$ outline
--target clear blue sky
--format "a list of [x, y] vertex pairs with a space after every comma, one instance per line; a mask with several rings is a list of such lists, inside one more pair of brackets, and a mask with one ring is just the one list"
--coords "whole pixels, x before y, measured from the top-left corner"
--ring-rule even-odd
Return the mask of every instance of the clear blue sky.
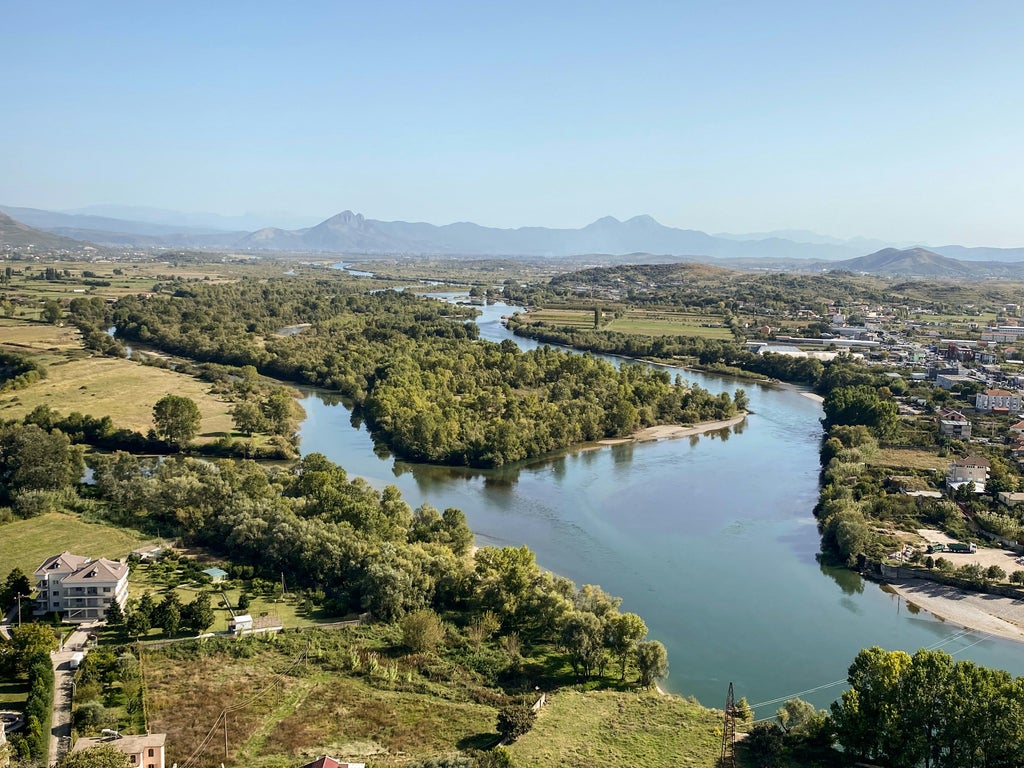
[[858, 235], [925, 242], [1024, 246], [1024, 3], [923, 1], [703, 2], [333, 2], [8, 2], [0, 4], [0, 52], [4, 89], [0, 126], [0, 203], [57, 209], [112, 203], [231, 214], [280, 210], [320, 218], [351, 208], [373, 218], [449, 222], [465, 219], [492, 226], [581, 226], [601, 216], [651, 215], [668, 225], [719, 233], [803, 228], [843, 237]]

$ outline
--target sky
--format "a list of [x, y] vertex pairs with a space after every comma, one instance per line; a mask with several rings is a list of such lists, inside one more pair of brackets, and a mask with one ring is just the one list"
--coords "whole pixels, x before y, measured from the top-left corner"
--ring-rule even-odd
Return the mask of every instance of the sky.
[[858, 236], [933, 244], [1024, 246], [1024, 44], [1024, 2], [874, 1], [558, 2], [227, 2], [21, 2], [0, 0], [0, 67], [4, 73], [0, 134], [0, 204], [62, 210], [107, 203], [235, 215], [250, 212], [303, 216], [312, 223], [349, 208], [374, 219], [519, 226], [579, 227], [603, 216], [651, 215], [665, 225], [715, 233], [805, 229], [842, 238]]

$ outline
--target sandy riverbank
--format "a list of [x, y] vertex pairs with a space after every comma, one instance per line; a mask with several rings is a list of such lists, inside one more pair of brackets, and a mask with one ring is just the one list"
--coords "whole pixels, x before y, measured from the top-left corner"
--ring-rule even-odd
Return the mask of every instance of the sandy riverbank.
[[930, 613], [939, 618], [964, 628], [1019, 642], [1024, 642], [1024, 601], [1006, 597], [965, 591], [927, 580], [915, 579], [887, 581], [888, 586], [910, 604]]
[[737, 416], [726, 420], [699, 423], [691, 426], [675, 425], [661, 425], [645, 428], [626, 438], [610, 438], [597, 441], [598, 445], [614, 445], [632, 442], [643, 442], [684, 437], [705, 433], [731, 427], [742, 422], [746, 419], [747, 414], [745, 412]]

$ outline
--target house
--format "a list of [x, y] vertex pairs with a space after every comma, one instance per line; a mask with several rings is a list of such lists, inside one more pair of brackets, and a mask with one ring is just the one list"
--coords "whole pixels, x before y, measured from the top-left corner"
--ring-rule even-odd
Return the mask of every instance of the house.
[[202, 573], [210, 577], [211, 581], [214, 583], [224, 582], [228, 575], [228, 572], [220, 568], [214, 567], [202, 570]]
[[129, 765], [133, 768], [165, 768], [165, 748], [166, 734], [121, 735], [116, 732], [109, 732], [109, 734], [98, 738], [83, 737], [76, 740], [71, 752], [78, 752], [102, 745], [112, 746], [128, 756]]
[[1004, 491], [997, 493], [998, 501], [1008, 507], [1015, 507], [1021, 504], [1024, 504], [1024, 493]]
[[954, 491], [968, 483], [973, 483], [975, 493], [983, 493], [988, 476], [990, 464], [986, 459], [975, 456], [970, 456], [964, 458], [956, 459], [951, 463], [947, 471], [946, 484], [949, 489]]
[[952, 390], [956, 385], [962, 386], [974, 383], [973, 379], [966, 375], [940, 373], [936, 375], [935, 382], [937, 386], [946, 390]]
[[330, 757], [325, 755], [301, 766], [298, 768], [365, 768], [365, 763], [340, 762]]
[[65, 551], [44, 561], [34, 573], [37, 596], [33, 605], [33, 615], [41, 615], [52, 612], [60, 615], [64, 621], [75, 623], [88, 622], [103, 619], [105, 612], [112, 602], [117, 602], [123, 609], [128, 598], [128, 581], [129, 569], [126, 564], [102, 558], [95, 560]]
[[953, 410], [943, 410], [938, 417], [938, 426], [940, 435], [946, 437], [965, 440], [971, 438], [971, 424], [961, 412]]
[[1005, 409], [1011, 413], [1020, 413], [1022, 405], [1021, 395], [1004, 389], [989, 389], [982, 392], [977, 393], [975, 406], [977, 410], [985, 412], [998, 411], [998, 409]]
[[228, 632], [234, 634], [241, 634], [247, 631], [251, 631], [253, 627], [253, 617], [249, 614], [239, 614], [232, 617], [228, 622]]

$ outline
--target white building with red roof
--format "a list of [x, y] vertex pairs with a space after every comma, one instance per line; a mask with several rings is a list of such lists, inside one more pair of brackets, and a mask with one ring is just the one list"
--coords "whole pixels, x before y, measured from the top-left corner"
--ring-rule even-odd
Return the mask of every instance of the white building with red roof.
[[107, 609], [114, 600], [123, 608], [128, 598], [128, 579], [129, 569], [127, 564], [102, 558], [95, 560], [65, 551], [44, 561], [34, 572], [37, 595], [33, 605], [33, 614], [57, 613], [65, 622], [82, 623], [103, 619]]
[[1019, 413], [1022, 408], [1022, 399], [1020, 393], [1002, 389], [989, 389], [977, 393], [975, 406], [978, 411], [988, 412], [1002, 410], [1011, 413]]

